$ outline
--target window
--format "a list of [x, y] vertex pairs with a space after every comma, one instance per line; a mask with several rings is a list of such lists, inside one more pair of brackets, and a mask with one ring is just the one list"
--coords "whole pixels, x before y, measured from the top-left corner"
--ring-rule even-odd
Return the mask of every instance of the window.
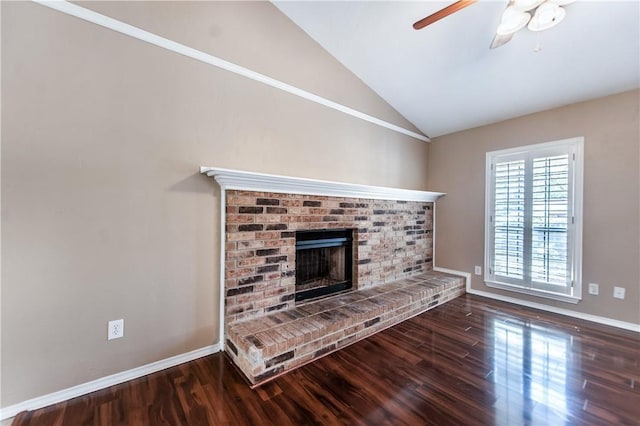
[[576, 303], [581, 298], [582, 190], [582, 165], [583, 137], [487, 153], [485, 247], [485, 281], [488, 286], [506, 289]]

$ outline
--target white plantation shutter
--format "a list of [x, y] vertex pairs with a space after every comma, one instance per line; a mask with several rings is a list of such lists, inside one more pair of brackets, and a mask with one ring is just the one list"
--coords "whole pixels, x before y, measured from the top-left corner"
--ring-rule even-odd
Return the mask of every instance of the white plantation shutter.
[[568, 251], [569, 189], [568, 175], [569, 171], [569, 156], [566, 154], [553, 157], [534, 158], [533, 163], [532, 190], [532, 226], [531, 277], [533, 281], [563, 286], [570, 280]]
[[[580, 289], [575, 286], [580, 277], [581, 225], [576, 213], [581, 213], [581, 184], [582, 138], [487, 153], [487, 209], [485, 267], [487, 285], [532, 293], [551, 293], [572, 298], [580, 298]], [[577, 181], [580, 194], [576, 192]]]
[[525, 164], [524, 160], [513, 161], [495, 164], [495, 202], [494, 225], [494, 273], [502, 276], [522, 279], [524, 272], [524, 228], [525, 196], [524, 191], [525, 173]]

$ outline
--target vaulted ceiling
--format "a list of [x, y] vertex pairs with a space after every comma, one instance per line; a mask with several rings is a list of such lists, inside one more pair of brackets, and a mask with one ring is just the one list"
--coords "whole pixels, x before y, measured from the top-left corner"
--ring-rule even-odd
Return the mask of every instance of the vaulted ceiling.
[[450, 4], [454, 1], [449, 2], [433, 1], [404, 2], [390, 1], [278, 1], [273, 3], [294, 22], [423, 132], [433, 137], [571, 103], [599, 97], [640, 87], [640, 1], [591, 1], [581, 0], [566, 6], [566, 19], [551, 30], [534, 33], [525, 28], [516, 34], [511, 42], [497, 49], [488, 49], [508, 1], [481, 1], [418, 31], [411, 28], [414, 22]]

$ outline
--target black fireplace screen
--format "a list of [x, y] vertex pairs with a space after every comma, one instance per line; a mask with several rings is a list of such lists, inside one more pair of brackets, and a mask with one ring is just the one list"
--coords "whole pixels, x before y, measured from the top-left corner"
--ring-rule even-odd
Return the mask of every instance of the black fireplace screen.
[[295, 300], [299, 301], [326, 295], [352, 288], [352, 229], [340, 229], [338, 230], [324, 230], [302, 231], [296, 232], [296, 291]]

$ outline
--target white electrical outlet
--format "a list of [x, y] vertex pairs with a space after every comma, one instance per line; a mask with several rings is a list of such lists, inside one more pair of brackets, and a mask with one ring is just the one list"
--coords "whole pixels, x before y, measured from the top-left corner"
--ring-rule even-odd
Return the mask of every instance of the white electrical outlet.
[[120, 338], [124, 336], [124, 319], [120, 319], [118, 320], [108, 321], [108, 340]]
[[476, 275], [481, 275], [482, 273], [482, 267], [476, 265], [474, 269], [475, 276]]
[[588, 291], [590, 295], [598, 295], [599, 293], [599, 284], [595, 283], [589, 283], [589, 286]]
[[619, 299], [624, 299], [625, 297], [625, 288], [623, 287], [614, 287], [613, 293], [613, 297]]

